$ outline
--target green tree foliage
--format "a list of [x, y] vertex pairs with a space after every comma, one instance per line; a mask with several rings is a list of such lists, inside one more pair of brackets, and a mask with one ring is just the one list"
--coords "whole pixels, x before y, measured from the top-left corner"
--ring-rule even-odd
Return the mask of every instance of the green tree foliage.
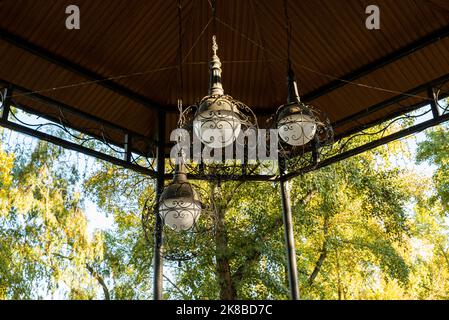
[[115, 228], [104, 232], [104, 250], [103, 273], [111, 279], [112, 284], [109, 289], [111, 297], [115, 299], [150, 299], [152, 292], [152, 239], [150, 235], [146, 234], [142, 224], [142, 211], [146, 201], [154, 196], [154, 183], [148, 178], [109, 164], [103, 164], [103, 169], [95, 172], [85, 184], [86, 193], [90, 196], [105, 213], [113, 215], [115, 223]]
[[87, 222], [82, 209], [80, 194], [72, 188], [77, 177], [74, 170], [64, 167], [60, 160], [62, 156], [60, 149], [40, 141], [30, 154], [20, 153], [20, 157], [16, 158], [0, 149], [0, 290], [0, 298], [26, 299], [50, 297], [62, 286], [65, 297], [83, 299], [97, 297], [97, 281], [92, 275], [95, 263], [103, 260], [103, 235], [99, 233], [90, 238], [87, 232]]
[[[385, 283], [395, 283], [403, 295], [409, 283], [411, 265], [407, 259], [412, 220], [407, 216], [407, 205], [413, 199], [418, 199], [423, 186], [414, 175], [397, 169], [388, 164], [388, 154], [395, 151], [399, 143], [351, 159], [293, 180], [291, 186], [300, 279], [302, 296], [307, 299], [331, 299], [386, 298], [382, 293]], [[192, 235], [179, 235], [166, 230], [166, 251], [182, 253], [194, 253], [193, 258], [180, 264], [166, 261], [166, 270], [172, 281], [166, 283], [168, 295], [174, 298], [217, 299], [284, 299], [288, 297], [283, 228], [278, 183], [248, 183], [228, 182], [219, 184], [197, 183], [198, 188], [205, 189], [208, 199], [202, 199], [213, 203], [215, 211], [203, 213], [202, 219], [214, 222], [212, 230]], [[93, 175], [86, 185], [91, 194], [95, 194], [98, 203], [105, 211], [114, 212], [119, 225], [123, 225], [123, 221], [134, 221], [128, 227], [134, 234], [131, 247], [142, 243], [145, 249], [145, 232], [140, 231], [141, 222], [137, 219], [145, 199], [154, 197], [150, 187], [136, 175], [106, 164], [104, 169]], [[150, 265], [152, 236], [146, 241], [147, 261], [140, 262], [135, 252], [128, 252], [127, 256], [125, 266], [132, 269], [135, 276], [148, 277]], [[123, 272], [114, 274], [124, 287], [133, 287], [137, 283]], [[128, 187], [137, 191], [134, 204], [129, 204], [129, 195]], [[145, 230], [151, 234], [151, 223]], [[119, 180], [120, 188], [115, 187]]]
[[415, 265], [417, 276], [416, 280], [417, 286], [417, 290], [416, 294], [417, 298], [449, 299], [449, 234], [448, 225], [449, 203], [449, 126], [445, 124], [436, 127], [426, 132], [426, 139], [419, 144], [416, 158], [419, 163], [426, 162], [436, 167], [432, 179], [433, 184], [428, 183], [434, 187], [428, 192], [428, 196], [419, 203], [415, 211], [416, 215], [416, 223], [414, 232], [419, 240], [419, 244], [426, 249], [426, 255], [417, 258]]
[[439, 200], [447, 213], [449, 213], [449, 127], [446, 125], [441, 125], [429, 131], [426, 135], [426, 140], [419, 144], [417, 155], [417, 161], [422, 162], [426, 161], [436, 166], [437, 167], [433, 177], [433, 181], [436, 191], [436, 197], [432, 200]]
[[[417, 160], [429, 162], [436, 166], [435, 176], [430, 179], [413, 170], [399, 169], [394, 160], [398, 155], [407, 161], [413, 161], [403, 142], [396, 142], [296, 178], [290, 182], [301, 296], [305, 299], [447, 299], [449, 295], [449, 269], [447, 209], [449, 181], [448, 177], [447, 126], [429, 131], [427, 138], [418, 148]], [[110, 164], [102, 163], [84, 180], [76, 167], [72, 167], [60, 149], [45, 143], [38, 143], [31, 153], [0, 151], [0, 298], [40, 298], [63, 292], [66, 299], [152, 299], [152, 285], [154, 180]], [[195, 182], [210, 210], [202, 213], [199, 231], [193, 234], [179, 234], [166, 229], [164, 233], [165, 272], [164, 276], [165, 298], [216, 299], [288, 299], [288, 289], [284, 235], [278, 182], [227, 182], [217, 183]], [[113, 217], [114, 223], [112, 228], [89, 235], [83, 205], [83, 197], [90, 197], [104, 213]]]

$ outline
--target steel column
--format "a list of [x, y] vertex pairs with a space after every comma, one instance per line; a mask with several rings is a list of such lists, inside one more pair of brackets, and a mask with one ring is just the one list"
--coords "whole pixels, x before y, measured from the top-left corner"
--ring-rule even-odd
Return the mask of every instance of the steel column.
[[132, 149], [131, 151], [132, 143], [132, 138], [131, 134], [127, 133], [125, 133], [124, 140], [124, 149], [125, 153], [124, 156], [124, 160], [128, 162], [131, 162], [132, 158]]
[[3, 95], [4, 93], [4, 100], [2, 103], [2, 113], [1, 120], [3, 121], [7, 121], [9, 116], [10, 108], [10, 99], [12, 92], [12, 90], [10, 86], [9, 86], [4, 90]]
[[428, 88], [427, 93], [430, 100], [430, 104], [432, 112], [432, 114], [434, 119], [439, 117], [440, 115], [438, 107], [435, 101], [436, 96], [433, 88]]
[[[157, 205], [156, 210], [156, 217], [154, 237], [154, 263], [153, 286], [153, 300], [162, 300], [163, 282], [163, 258], [162, 254], [163, 242], [163, 221], [159, 214]], [[164, 187], [165, 169], [165, 139], [166, 119], [166, 115], [164, 111], [158, 111], [158, 132], [157, 155], [157, 170], [156, 193], [157, 199], [159, 199]]]
[[[283, 217], [285, 236], [285, 240], [287, 255], [287, 260], [288, 274], [290, 290], [290, 298], [293, 300], [299, 300], [300, 296], [299, 292], [298, 281], [296, 258], [295, 242], [294, 237], [292, 215], [291, 201], [290, 197], [289, 182], [281, 178], [280, 183], [281, 198], [282, 200]], [[279, 169], [281, 174], [285, 174], [285, 167], [283, 161], [279, 159]]]

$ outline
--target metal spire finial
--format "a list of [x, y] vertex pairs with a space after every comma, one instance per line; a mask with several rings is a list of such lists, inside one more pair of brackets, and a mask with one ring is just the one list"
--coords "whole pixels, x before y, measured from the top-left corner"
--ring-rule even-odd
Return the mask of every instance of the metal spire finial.
[[216, 56], [217, 54], [218, 46], [216, 41], [216, 37], [217, 36], [213, 35], [212, 40], [212, 45], [213, 55]]
[[221, 81], [221, 62], [218, 56], [217, 57], [218, 46], [216, 41], [216, 37], [217, 36], [213, 35], [212, 40], [212, 46], [213, 54], [212, 59], [210, 63], [210, 78], [209, 95], [222, 95], [225, 93], [224, 92]]

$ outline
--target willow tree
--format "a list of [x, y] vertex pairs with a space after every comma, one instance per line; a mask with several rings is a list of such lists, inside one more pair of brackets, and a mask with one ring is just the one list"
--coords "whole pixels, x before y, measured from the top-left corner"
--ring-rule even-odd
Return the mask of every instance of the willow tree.
[[63, 155], [61, 149], [43, 142], [33, 144], [32, 150], [27, 150], [21, 145], [17, 145], [15, 153], [7, 152], [0, 148], [0, 299], [25, 299], [48, 298], [56, 294], [60, 297], [85, 299], [96, 297], [99, 279], [96, 273], [96, 266], [103, 258], [102, 234], [97, 234], [90, 238], [87, 232], [87, 221], [82, 209], [80, 194], [73, 187], [77, 178], [76, 171], [66, 165], [63, 161]]

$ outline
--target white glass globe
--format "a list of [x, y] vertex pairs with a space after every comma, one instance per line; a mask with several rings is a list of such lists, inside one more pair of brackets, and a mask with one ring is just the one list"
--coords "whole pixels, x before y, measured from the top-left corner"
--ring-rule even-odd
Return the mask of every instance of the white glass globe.
[[167, 199], [162, 202], [159, 208], [159, 213], [163, 220], [165, 225], [176, 231], [186, 231], [192, 229], [199, 217], [201, 210], [201, 205], [190, 198], [186, 197], [187, 198], [179, 198]]
[[293, 146], [301, 146], [306, 144], [314, 138], [317, 129], [317, 125], [313, 117], [305, 114], [298, 113], [289, 115], [283, 118], [278, 121], [278, 131], [279, 135], [283, 141]]
[[225, 110], [215, 111], [207, 110], [196, 116], [193, 122], [193, 126], [195, 134], [206, 146], [213, 148], [221, 148], [232, 144], [239, 135], [241, 130], [241, 122], [234, 112]]

